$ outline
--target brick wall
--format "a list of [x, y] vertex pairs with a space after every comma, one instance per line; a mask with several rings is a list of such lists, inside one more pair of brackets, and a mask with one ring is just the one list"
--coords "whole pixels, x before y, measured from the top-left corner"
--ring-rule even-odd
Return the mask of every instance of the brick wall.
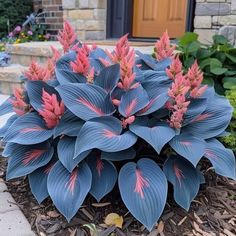
[[219, 32], [225, 36], [230, 40], [232, 44], [236, 44], [236, 0], [196, 0], [196, 5], [194, 23], [194, 31], [199, 34], [200, 40], [206, 43], [210, 42], [213, 35]]
[[45, 14], [39, 20], [39, 21], [41, 24], [45, 24], [47, 27], [47, 32], [52, 35], [52, 39], [55, 39], [57, 34], [58, 34], [58, 30], [62, 29], [63, 27], [63, 15], [62, 0], [34, 0], [34, 8], [35, 10], [40, 9], [40, 5]]
[[68, 19], [73, 26], [80, 40], [98, 40], [105, 39], [106, 35], [105, 36], [106, 30], [106, 0], [62, 0], [63, 14], [64, 19]]

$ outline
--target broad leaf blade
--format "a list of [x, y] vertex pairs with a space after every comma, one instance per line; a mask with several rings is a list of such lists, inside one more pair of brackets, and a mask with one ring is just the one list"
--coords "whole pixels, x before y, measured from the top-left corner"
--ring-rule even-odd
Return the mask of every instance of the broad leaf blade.
[[92, 174], [92, 185], [90, 191], [91, 194], [95, 197], [98, 202], [107, 194], [112, 190], [116, 182], [117, 178], [117, 171], [114, 165], [110, 161], [102, 160], [98, 157], [91, 155], [86, 162], [87, 162], [91, 170]]
[[63, 137], [63, 139], [62, 137], [58, 143], [57, 150], [57, 151], [59, 159], [61, 162], [69, 172], [72, 172], [75, 167], [84, 159], [86, 158], [90, 151], [85, 151], [75, 158], [74, 159], [74, 154], [76, 138], [74, 137]]
[[158, 122], [157, 121], [155, 125], [149, 125], [148, 120], [148, 119], [141, 118], [136, 120], [134, 123], [129, 126], [129, 129], [135, 134], [143, 139], [155, 149], [157, 153], [160, 153], [164, 145], [170, 141], [175, 135], [175, 131], [168, 124], [164, 122]]
[[121, 98], [120, 104], [118, 109], [119, 109], [120, 114], [125, 117], [127, 117], [131, 116], [148, 105], [149, 103], [149, 98], [147, 93], [143, 88], [141, 85], [136, 88], [130, 90], [124, 94]]
[[77, 116], [83, 120], [87, 120], [91, 119], [95, 117], [106, 116], [111, 115], [115, 110], [114, 106], [112, 105], [110, 97], [104, 89], [96, 85], [90, 84], [67, 84], [62, 86], [58, 86], [57, 88], [67, 108]]
[[165, 175], [156, 163], [150, 159], [144, 158], [138, 161], [137, 164], [132, 162], [127, 164], [123, 166], [119, 174], [118, 182], [121, 195], [123, 201], [128, 209], [134, 217], [138, 220], [150, 231], [161, 215], [163, 211], [166, 202], [167, 194], [167, 181]]
[[235, 170], [236, 172], [235, 161], [235, 157], [233, 151], [224, 147], [217, 139], [211, 139], [207, 140], [207, 146], [205, 152], [205, 157], [210, 160], [214, 168], [216, 173], [229, 178], [236, 179], [236, 175]]
[[85, 198], [91, 187], [92, 175], [88, 165], [84, 162], [81, 163], [78, 168], [74, 169], [72, 173], [66, 170], [62, 164], [58, 161], [53, 167], [50, 172], [48, 178], [47, 182], [48, 190], [50, 196], [53, 202], [59, 211], [66, 217], [67, 221], [70, 221], [71, 219], [76, 213], [82, 204]]
[[109, 93], [116, 87], [120, 77], [120, 68], [119, 64], [117, 64], [107, 67], [105, 67], [96, 78], [94, 82], [94, 84], [99, 86], [106, 90]]
[[192, 200], [195, 198], [199, 190], [200, 184], [200, 177], [196, 168], [189, 162], [185, 159], [180, 157], [181, 156], [172, 156], [168, 158], [164, 164], [163, 170], [167, 178], [167, 180], [171, 182], [174, 188], [174, 198], [177, 203], [186, 210], [188, 211], [189, 208]]
[[11, 155], [8, 160], [7, 175], [7, 179], [10, 179], [18, 177], [24, 176], [32, 172], [38, 168], [47, 164], [51, 159], [53, 155], [54, 151], [53, 147], [51, 147], [49, 143], [45, 141], [45, 143], [34, 145], [23, 145], [15, 144], [15, 147], [11, 153]]
[[75, 151], [75, 157], [86, 151], [95, 148], [99, 149], [106, 152], [116, 152], [124, 150], [134, 145], [137, 140], [137, 138], [134, 134], [129, 131], [125, 132], [122, 135], [121, 132], [122, 131], [121, 122], [117, 118], [113, 117], [102, 117], [98, 118], [95, 118], [91, 120], [86, 122], [79, 132], [76, 142]]
[[204, 155], [206, 146], [206, 142], [203, 139], [195, 137], [190, 134], [188, 134], [182, 133], [182, 134], [175, 136], [169, 143], [169, 144], [177, 153], [185, 158], [189, 161], [196, 167], [197, 164]]
[[28, 145], [33, 144], [40, 143], [45, 141], [51, 137], [53, 132], [52, 130], [48, 130], [45, 126], [44, 121], [35, 113], [29, 113], [25, 115], [20, 117], [13, 123], [11, 127], [7, 132], [4, 138], [4, 142], [12, 142], [20, 144]]

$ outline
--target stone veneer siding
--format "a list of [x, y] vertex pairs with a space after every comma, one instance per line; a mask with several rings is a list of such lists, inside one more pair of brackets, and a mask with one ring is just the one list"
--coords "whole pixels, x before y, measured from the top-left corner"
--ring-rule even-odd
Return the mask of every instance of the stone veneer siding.
[[101, 40], [106, 38], [106, 0], [62, 0], [63, 12], [63, 18], [69, 20], [69, 21], [75, 29], [79, 39], [82, 40]]
[[194, 30], [199, 36], [200, 40], [206, 43], [211, 42], [212, 36], [218, 33], [225, 35], [234, 45], [236, 42], [236, 0], [196, 0], [195, 16], [194, 21]]
[[[42, 22], [48, 26], [48, 32], [53, 35], [57, 34], [58, 30], [62, 28], [62, 22], [67, 19], [73, 26], [80, 40], [101, 40], [106, 39], [106, 4], [107, 0], [34, 0], [35, 6], [39, 6], [41, 1], [42, 7], [46, 13]], [[196, 4], [194, 20], [194, 32], [198, 33], [201, 41], [206, 43], [210, 42], [213, 35], [219, 32], [230, 39], [231, 43], [236, 44], [236, 0], [196, 0]]]

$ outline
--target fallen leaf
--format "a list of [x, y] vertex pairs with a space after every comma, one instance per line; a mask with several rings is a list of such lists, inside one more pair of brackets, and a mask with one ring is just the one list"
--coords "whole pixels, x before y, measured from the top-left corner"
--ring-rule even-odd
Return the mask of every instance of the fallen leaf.
[[104, 222], [105, 222], [106, 225], [110, 226], [115, 225], [117, 227], [122, 229], [123, 221], [123, 217], [118, 215], [119, 214], [113, 213], [111, 213], [107, 215]]
[[93, 203], [92, 206], [97, 207], [103, 207], [107, 206], [111, 204], [110, 202], [107, 202], [103, 203]]
[[163, 232], [164, 230], [164, 225], [163, 221], [160, 221], [158, 224], [157, 229], [159, 234]]
[[60, 215], [57, 211], [53, 210], [54, 211], [49, 211], [48, 210], [47, 215], [52, 218], [56, 218], [60, 216]]

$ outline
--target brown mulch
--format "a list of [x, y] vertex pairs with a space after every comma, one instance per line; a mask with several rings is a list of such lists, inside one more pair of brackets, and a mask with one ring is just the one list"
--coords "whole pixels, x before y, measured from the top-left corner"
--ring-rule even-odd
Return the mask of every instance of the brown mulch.
[[[92, 196], [88, 196], [84, 204], [69, 224], [62, 215], [56, 210], [49, 198], [39, 205], [31, 194], [27, 178], [21, 178], [9, 181], [6, 181], [9, 191], [13, 196], [17, 204], [24, 213], [31, 225], [35, 233], [40, 236], [109, 236], [107, 235], [129, 236], [142, 235], [155, 236], [159, 235], [164, 236], [217, 236], [236, 236], [236, 182], [228, 180], [224, 178], [216, 176], [210, 167], [205, 174], [207, 184], [203, 185], [197, 197], [192, 204], [189, 213], [182, 209], [176, 204], [171, 196], [173, 192], [170, 185], [169, 198], [161, 218], [155, 228], [151, 233], [147, 232], [143, 226], [132, 217], [120, 199], [119, 192], [116, 187], [113, 192], [103, 199], [99, 205]], [[117, 213], [124, 217], [124, 223], [122, 229], [111, 227], [107, 227], [104, 223], [104, 218], [111, 212]], [[5, 179], [6, 159], [0, 158], [0, 178]], [[96, 228], [97, 232], [94, 231], [89, 228]]]

